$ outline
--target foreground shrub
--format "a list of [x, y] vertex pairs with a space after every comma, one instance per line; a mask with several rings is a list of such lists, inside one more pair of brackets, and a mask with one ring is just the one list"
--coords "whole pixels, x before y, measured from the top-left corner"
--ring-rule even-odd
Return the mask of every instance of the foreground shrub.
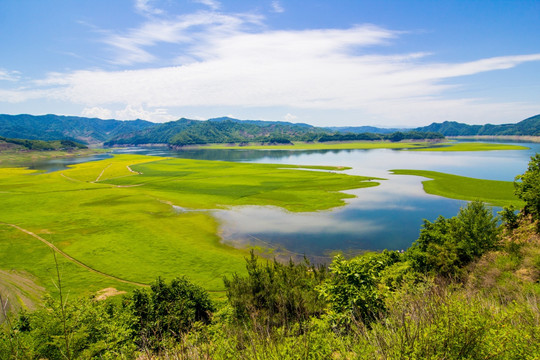
[[[515, 193], [521, 200], [525, 201], [525, 205], [523, 209], [523, 216], [531, 215], [534, 220], [540, 220], [540, 154], [537, 154], [531, 158], [527, 170], [524, 174], [516, 176], [514, 183], [515, 189]], [[540, 230], [540, 223], [537, 229]]]
[[[359, 359], [519, 359], [540, 359], [540, 325], [538, 305], [538, 299], [504, 305], [500, 305], [495, 296], [483, 294], [479, 296], [471, 295], [452, 284], [439, 284], [423, 285], [412, 292], [401, 292], [389, 299], [387, 315], [382, 321], [376, 323], [369, 329], [360, 324], [357, 330], [357, 343], [354, 347]], [[363, 349], [372, 349], [367, 352]]]
[[12, 328], [4, 332], [0, 339], [0, 343], [4, 342], [4, 346], [0, 345], [1, 352], [0, 359], [85, 359], [92, 358], [109, 359], [132, 358], [136, 349], [133, 339], [132, 325], [133, 317], [121, 307], [105, 301], [97, 301], [91, 298], [83, 298], [62, 304], [53, 298], [47, 298], [43, 308], [32, 313], [21, 313], [17, 322], [12, 323]]
[[137, 337], [137, 343], [141, 348], [161, 349], [168, 340], [179, 340], [184, 333], [190, 330], [198, 323], [206, 324], [210, 322], [211, 315], [215, 308], [205, 290], [183, 278], [174, 279], [168, 284], [160, 278], [148, 289], [136, 289], [129, 301], [129, 306], [136, 319], [134, 327]]
[[287, 264], [281, 264], [276, 261], [261, 263], [252, 251], [250, 258], [246, 260], [246, 267], [248, 275], [244, 278], [236, 274], [230, 279], [224, 278], [228, 301], [233, 310], [233, 315], [236, 321], [249, 322], [260, 329], [265, 329], [282, 326], [290, 327], [294, 324], [306, 322], [312, 316], [318, 316], [324, 312], [324, 301], [320, 299], [315, 289], [329, 274], [324, 266], [311, 266], [307, 260], [297, 265], [291, 261]]
[[328, 313], [335, 323], [339, 325], [346, 325], [353, 321], [369, 322], [377, 318], [384, 310], [384, 297], [378, 289], [383, 271], [400, 260], [400, 254], [394, 251], [385, 251], [381, 253], [369, 253], [347, 261], [341, 256], [336, 256], [330, 267], [332, 276], [327, 279], [318, 289], [320, 294], [329, 304]]
[[425, 219], [419, 237], [407, 251], [407, 257], [410, 261], [413, 268], [420, 272], [431, 272], [447, 276], [459, 275], [462, 268], [488, 251], [496, 249], [500, 240], [497, 219], [487, 207], [478, 201], [474, 201], [461, 208], [457, 216], [447, 219], [441, 216], [433, 223]]

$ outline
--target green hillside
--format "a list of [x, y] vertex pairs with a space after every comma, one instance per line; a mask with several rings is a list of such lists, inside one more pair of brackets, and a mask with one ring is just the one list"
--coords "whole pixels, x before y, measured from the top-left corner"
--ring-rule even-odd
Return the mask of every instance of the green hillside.
[[127, 133], [131, 133], [154, 125], [153, 123], [141, 120], [128, 121], [108, 120], [70, 116], [48, 115], [36, 116], [24, 114], [18, 115], [12, 115], [0, 114], [0, 136], [8, 138], [13, 138], [33, 140], [43, 140], [47, 141], [56, 140], [70, 140], [90, 144], [102, 143], [112, 137]]
[[481, 135], [496, 136], [510, 135], [517, 136], [540, 136], [540, 114], [521, 121], [516, 124], [510, 124], [494, 125], [490, 124], [482, 125], [470, 125], [453, 121], [446, 121], [442, 123], [433, 123], [427, 126], [414, 129], [415, 131], [426, 132], [437, 132], [447, 136], [483, 136]]
[[9, 150], [38, 150], [36, 151], [45, 150], [63, 150], [84, 149], [88, 147], [84, 145], [70, 140], [55, 140], [51, 141], [33, 140], [20, 139], [6, 138], [0, 136], [0, 151]]

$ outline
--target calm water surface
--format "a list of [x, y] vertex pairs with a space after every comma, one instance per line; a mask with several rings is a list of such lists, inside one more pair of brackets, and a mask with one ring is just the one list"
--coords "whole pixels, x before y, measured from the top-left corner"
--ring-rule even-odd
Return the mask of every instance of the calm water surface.
[[519, 151], [455, 152], [426, 152], [400, 151], [384, 149], [368, 150], [287, 151], [279, 150], [196, 150], [172, 151], [165, 148], [116, 150], [117, 153], [133, 153], [195, 159], [303, 165], [327, 165], [352, 167], [344, 173], [385, 178], [378, 187], [347, 191], [357, 197], [347, 200], [347, 205], [331, 210], [308, 213], [291, 213], [275, 207], [247, 206], [211, 211], [221, 224], [220, 233], [224, 242], [239, 247], [255, 245], [274, 249], [283, 256], [305, 255], [314, 259], [326, 260], [332, 254], [338, 251], [353, 253], [366, 250], [405, 249], [417, 238], [424, 218], [432, 221], [440, 215], [447, 217], [454, 216], [465, 202], [424, 194], [421, 182], [424, 178], [389, 174], [390, 169], [411, 169], [432, 170], [485, 179], [512, 181], [515, 176], [525, 171], [531, 156], [540, 151], [540, 144], [526, 143], [532, 149]]

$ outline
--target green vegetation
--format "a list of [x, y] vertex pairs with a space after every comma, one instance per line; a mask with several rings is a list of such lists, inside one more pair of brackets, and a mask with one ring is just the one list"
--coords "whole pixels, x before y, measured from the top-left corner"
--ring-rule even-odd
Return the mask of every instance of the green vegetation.
[[[169, 279], [182, 274], [211, 291], [223, 291], [222, 275], [243, 272], [243, 251], [222, 244], [218, 235], [218, 225], [210, 210], [237, 205], [268, 205], [279, 206], [291, 211], [315, 211], [343, 205], [345, 199], [353, 196], [339, 191], [372, 186], [379, 184], [368, 178], [323, 171], [310, 171], [293, 166], [168, 159], [145, 156], [123, 155], [109, 159], [79, 164], [61, 172], [43, 173], [21, 168], [0, 168], [0, 191], [3, 205], [0, 209], [0, 268], [27, 272], [38, 278], [38, 284], [50, 290], [55, 289], [50, 280], [55, 271], [52, 265], [52, 250], [57, 252], [64, 284], [73, 294], [92, 293], [110, 286], [123, 291], [133, 289], [139, 283], [148, 284], [159, 275]], [[175, 211], [172, 205], [180, 206], [184, 211]], [[340, 169], [327, 167], [313, 167], [313, 169]]]
[[425, 177], [431, 179], [422, 182], [425, 192], [431, 194], [459, 200], [479, 200], [497, 206], [508, 206], [512, 205], [519, 208], [523, 207], [524, 203], [514, 194], [514, 186], [512, 182], [478, 179], [426, 170], [391, 170], [392, 173], [399, 175], [409, 175]]
[[[0, 283], [21, 277], [28, 286], [25, 291], [0, 292], [0, 308], [4, 321], [0, 325], [0, 359], [15, 359], [373, 359], [540, 359], [540, 239], [537, 213], [540, 155], [532, 158], [527, 171], [515, 180], [516, 195], [523, 201], [523, 211], [516, 215], [510, 207], [503, 211], [503, 224], [478, 200], [463, 207], [455, 217], [424, 222], [417, 240], [406, 252], [388, 251], [366, 254], [350, 259], [337, 255], [329, 267], [265, 261], [219, 244], [211, 218], [204, 210], [239, 204], [273, 204], [295, 212], [339, 206], [347, 196], [339, 190], [376, 185], [363, 178], [330, 172], [308, 171], [292, 166], [198, 161], [127, 155], [92, 163], [80, 164], [62, 172], [46, 174], [18, 168], [0, 168], [0, 189], [4, 206], [0, 211], [0, 261], [5, 268], [19, 269], [17, 273], [0, 272]], [[39, 293], [37, 284], [51, 278], [55, 281], [42, 308], [7, 316], [12, 296]], [[131, 292], [126, 296], [100, 300], [95, 296], [73, 297], [65, 294], [88, 294], [110, 285]], [[469, 179], [428, 171], [435, 180], [454, 185]], [[208, 290], [226, 290], [226, 299], [211, 296]], [[148, 287], [125, 283], [125, 279], [151, 283]], [[186, 208], [182, 213], [174, 212], [171, 203]], [[215, 281], [223, 275], [223, 286]], [[166, 282], [156, 275], [174, 280]], [[313, 167], [334, 170], [339, 168]]]
[[540, 154], [537, 153], [535, 156], [531, 157], [527, 171], [522, 175], [517, 176], [514, 183], [515, 187], [515, 195], [525, 202], [525, 206], [523, 212], [528, 215], [531, 215], [534, 220], [540, 220]]
[[0, 334], [0, 352], [5, 358], [28, 359], [137, 359], [382, 359], [536, 359], [540, 357], [540, 239], [534, 230], [536, 226], [521, 213], [517, 230], [501, 232], [491, 212], [477, 201], [463, 208], [457, 216], [424, 225], [419, 240], [405, 253], [394, 252], [370, 253], [348, 260], [337, 256], [328, 270], [305, 263], [296, 264], [262, 263], [252, 255], [246, 260], [247, 274], [225, 279], [228, 300], [214, 304], [201, 288], [184, 279], [176, 279], [168, 283], [158, 279], [149, 289], [139, 290], [119, 301], [97, 301], [91, 298], [63, 301], [49, 299], [43, 309], [29, 313], [24, 312], [6, 322]]
[[156, 125], [150, 122], [141, 120], [129, 121], [107, 120], [70, 116], [48, 115], [34, 116], [26, 114], [16, 115], [12, 115], [0, 114], [0, 135], [9, 138], [14, 138], [49, 141], [54, 140], [68, 140], [80, 142], [87, 144], [95, 144], [102, 143], [112, 137], [144, 129]]
[[407, 257], [410, 261], [412, 268], [422, 273], [434, 272], [447, 276], [455, 276], [467, 265], [488, 251], [496, 250], [499, 240], [499, 231], [497, 223], [490, 210], [484, 207], [480, 201], [474, 201], [466, 207], [461, 209], [457, 216], [449, 219], [440, 216], [436, 221], [432, 222], [425, 220], [418, 238], [407, 252]]
[[261, 145], [292, 145], [292, 142], [316, 142], [321, 143], [351, 141], [385, 141], [398, 142], [405, 139], [414, 140], [439, 140], [445, 138], [440, 134], [414, 131], [404, 132], [397, 131], [389, 134], [373, 133], [341, 133], [304, 124], [294, 124], [285, 122], [243, 121], [227, 118], [222, 118], [203, 121], [184, 119], [159, 125], [129, 134], [124, 134], [113, 138], [104, 145], [109, 146], [128, 144], [133, 145], [161, 143], [179, 147], [190, 145], [219, 144], [238, 144], [257, 143]]
[[444, 136], [511, 135], [531, 136], [540, 135], [540, 114], [515, 124], [493, 125], [470, 125], [454, 122], [434, 123], [428, 126], [411, 130], [387, 129], [379, 129], [370, 127], [354, 128], [320, 128], [309, 125], [275, 121], [239, 120], [225, 117], [201, 121], [182, 118], [178, 120], [162, 124], [155, 124], [144, 120], [126, 121], [108, 120], [52, 115], [35, 116], [29, 115], [10, 115], [0, 114], [0, 136], [34, 140], [69, 140], [92, 144], [118, 145], [165, 144], [172, 146], [201, 145], [199, 144], [256, 143], [264, 145], [289, 144], [293, 142], [332, 142], [355, 141], [383, 141], [398, 142], [404, 140], [444, 140]]
[[26, 150], [47, 151], [54, 150], [73, 150], [84, 149], [88, 148], [84, 145], [70, 140], [59, 140], [49, 141], [35, 140], [15, 139], [0, 137], [0, 150], [4, 151], [7, 150], [15, 151]]
[[442, 143], [436, 144], [432, 146], [424, 148], [411, 149], [417, 151], [482, 151], [505, 150], [524, 150], [529, 149], [524, 146], [504, 144], [494, 143], [487, 143], [473, 142], [471, 143], [453, 142], [450, 143]]
[[540, 115], [536, 115], [521, 121], [515, 124], [510, 124], [494, 125], [490, 124], [482, 125], [471, 125], [450, 121], [446, 121], [442, 123], [433, 123], [428, 126], [414, 129], [417, 131], [423, 132], [427, 131], [440, 133], [446, 136], [478, 136], [491, 135], [495, 136], [500, 135], [538, 136], [540, 135]]
[[[66, 148], [62, 146], [60, 141], [48, 141], [50, 142], [28, 140], [12, 139], [7, 139], [31, 144], [32, 149], [12, 142], [7, 142], [0, 140], [0, 168], [11, 167], [27, 166], [32, 163], [55, 158], [62, 158], [88, 156], [95, 155], [93, 154], [106, 152], [109, 150], [97, 149], [90, 149], [83, 145], [77, 144], [73, 147]], [[40, 144], [45, 144], [45, 147], [58, 149], [56, 150], [35, 150], [43, 145]]]

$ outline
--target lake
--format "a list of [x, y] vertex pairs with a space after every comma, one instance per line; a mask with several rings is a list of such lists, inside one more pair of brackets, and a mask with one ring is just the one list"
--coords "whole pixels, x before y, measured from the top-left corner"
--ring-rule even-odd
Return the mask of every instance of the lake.
[[[421, 182], [424, 178], [389, 174], [390, 169], [410, 169], [431, 170], [484, 179], [512, 181], [516, 175], [521, 174], [526, 170], [530, 157], [540, 150], [540, 144], [520, 143], [531, 150], [471, 152], [424, 152], [381, 149], [369, 150], [323, 150], [319, 151], [257, 150], [232, 149], [228, 150], [193, 149], [181, 151], [173, 151], [166, 148], [141, 148], [119, 149], [114, 153], [131, 153], [195, 159], [303, 165], [326, 165], [351, 167], [346, 174], [378, 177], [388, 179], [380, 181], [380, 186], [349, 191], [357, 197], [347, 200], [347, 205], [331, 210], [309, 213], [290, 213], [279, 208], [254, 206], [234, 207], [227, 210], [213, 210], [212, 214], [220, 221], [220, 234], [224, 242], [237, 247], [254, 246], [273, 250], [275, 255], [282, 257], [297, 257], [306, 256], [317, 261], [325, 261], [336, 252], [352, 254], [368, 250], [380, 250], [384, 249], [405, 250], [417, 238], [424, 218], [433, 222], [439, 215], [453, 217], [466, 202], [425, 194]], [[53, 172], [68, 164], [83, 161], [99, 160], [108, 155], [99, 155], [95, 157], [50, 161], [31, 166]]]

